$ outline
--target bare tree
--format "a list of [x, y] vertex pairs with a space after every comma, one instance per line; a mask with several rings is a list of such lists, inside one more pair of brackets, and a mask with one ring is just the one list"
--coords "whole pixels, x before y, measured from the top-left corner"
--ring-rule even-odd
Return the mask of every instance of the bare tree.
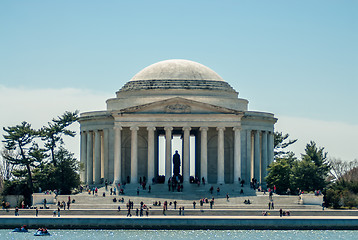
[[12, 176], [12, 170], [14, 169], [14, 165], [10, 163], [8, 159], [10, 154], [12, 154], [9, 150], [5, 149], [4, 148], [1, 152], [1, 156], [2, 156], [0, 163], [0, 174], [3, 180], [10, 180]]
[[352, 161], [347, 162], [340, 159], [334, 158], [330, 158], [329, 161], [329, 163], [331, 167], [331, 172], [330, 172], [334, 180], [338, 180], [341, 179], [346, 180], [350, 180], [353, 176], [355, 171], [356, 174], [358, 172], [353, 170], [358, 167], [358, 159], [356, 159]]

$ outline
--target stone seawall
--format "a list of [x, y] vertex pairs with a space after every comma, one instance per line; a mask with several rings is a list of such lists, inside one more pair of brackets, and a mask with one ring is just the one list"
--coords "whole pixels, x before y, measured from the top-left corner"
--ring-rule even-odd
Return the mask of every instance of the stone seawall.
[[83, 216], [59, 217], [6, 217], [4, 216], [0, 218], [0, 228], [9, 229], [25, 225], [34, 229], [41, 227], [46, 227], [49, 229], [174, 229], [187, 229], [194, 230], [198, 229], [229, 230], [358, 230], [358, 217], [277, 217], [187, 217], [183, 216], [177, 217], [130, 217], [126, 218], [122, 217], [100, 216]]

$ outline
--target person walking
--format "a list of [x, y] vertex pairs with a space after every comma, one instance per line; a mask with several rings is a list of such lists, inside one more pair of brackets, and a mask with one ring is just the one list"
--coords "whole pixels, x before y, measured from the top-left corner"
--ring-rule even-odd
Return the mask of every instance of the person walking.
[[19, 208], [17, 206], [15, 209], [15, 216], [19, 216]]
[[129, 205], [127, 208], [127, 218], [129, 215], [129, 217], [133, 216], [131, 214], [131, 209]]
[[35, 212], [35, 216], [38, 217], [38, 213], [39, 213], [38, 207], [36, 207]]
[[61, 211], [59, 206], [57, 212], [58, 217], [60, 217], [60, 211]]

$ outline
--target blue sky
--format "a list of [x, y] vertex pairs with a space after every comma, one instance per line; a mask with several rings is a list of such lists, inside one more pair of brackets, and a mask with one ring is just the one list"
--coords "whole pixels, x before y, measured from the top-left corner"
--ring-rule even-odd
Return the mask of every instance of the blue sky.
[[[54, 116], [61, 114], [63, 109], [100, 110], [105, 108], [104, 102], [126, 83], [130, 78], [143, 68], [153, 63], [166, 59], [179, 58], [193, 60], [212, 68], [238, 91], [241, 97], [250, 100], [249, 109], [272, 112], [279, 118], [277, 130], [287, 132], [301, 141], [294, 150], [297, 154], [301, 153], [306, 142], [313, 139], [335, 157], [351, 160], [358, 157], [358, 139], [358, 112], [356, 107], [358, 100], [358, 1], [350, 1], [199, 1], [0, 1], [0, 76], [1, 110], [7, 114], [0, 117], [0, 124], [15, 124], [28, 119], [45, 123]], [[30, 106], [21, 108], [23, 100]], [[46, 102], [57, 106], [42, 106]]]

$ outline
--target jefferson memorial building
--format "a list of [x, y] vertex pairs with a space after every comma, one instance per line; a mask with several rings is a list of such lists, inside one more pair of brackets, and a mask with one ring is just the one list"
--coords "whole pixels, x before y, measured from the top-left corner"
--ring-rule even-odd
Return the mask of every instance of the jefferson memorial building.
[[[237, 183], [239, 178], [249, 182], [253, 177], [260, 183], [264, 184], [267, 173], [267, 166], [273, 161], [274, 153], [274, 125], [277, 120], [272, 113], [252, 111], [248, 111], [248, 100], [240, 98], [235, 90], [215, 72], [209, 68], [196, 62], [185, 60], [167, 60], [150, 65], [139, 72], [116, 93], [116, 97], [106, 100], [107, 109], [103, 111], [97, 111], [81, 113], [79, 119], [81, 131], [81, 153], [80, 158], [83, 168], [81, 172], [81, 180], [88, 184], [100, 184], [104, 180], [117, 183], [138, 183], [143, 176], [150, 182], [160, 175], [165, 175], [165, 181], [173, 175], [173, 136], [181, 137], [180, 170], [184, 183], [188, 183], [190, 178], [190, 169], [194, 169], [191, 175], [200, 179], [204, 178], [208, 183], [217, 184], [228, 184]], [[161, 147], [160, 138], [164, 139]], [[160, 166], [165, 170], [160, 173]]]

